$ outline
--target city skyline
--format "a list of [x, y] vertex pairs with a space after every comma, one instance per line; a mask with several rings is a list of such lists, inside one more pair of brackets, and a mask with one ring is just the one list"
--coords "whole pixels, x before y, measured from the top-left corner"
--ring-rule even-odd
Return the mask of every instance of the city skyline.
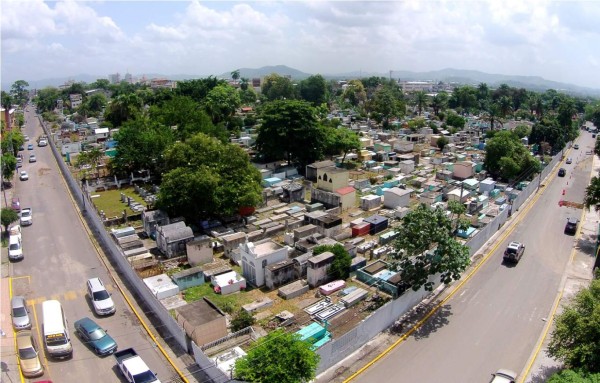
[[271, 65], [285, 65], [307, 73], [334, 74], [362, 71], [366, 73], [388, 73], [391, 69], [421, 72], [453, 68], [508, 75], [539, 76], [549, 80], [600, 89], [600, 79], [596, 74], [600, 65], [596, 44], [600, 37], [600, 28], [595, 21], [600, 17], [600, 3], [581, 1], [495, 2], [491, 1], [319, 2], [298, 1], [294, 2], [193, 2], [131, 1], [78, 2], [72, 1], [48, 2], [34, 0], [24, 2], [2, 1], [2, 83], [13, 82], [19, 79], [33, 82], [50, 78], [90, 75], [161, 73], [168, 76], [186, 74], [199, 76], [218, 75], [241, 67], [256, 68]]

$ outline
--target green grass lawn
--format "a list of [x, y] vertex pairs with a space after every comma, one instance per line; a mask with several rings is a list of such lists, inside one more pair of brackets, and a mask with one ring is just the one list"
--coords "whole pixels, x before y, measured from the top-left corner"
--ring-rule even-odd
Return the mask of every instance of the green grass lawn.
[[230, 312], [237, 311], [243, 305], [252, 302], [254, 299], [252, 295], [248, 292], [242, 291], [238, 293], [223, 295], [215, 293], [210, 283], [205, 283], [201, 285], [189, 288], [184, 291], [186, 302], [190, 303], [206, 297], [223, 311]]
[[120, 198], [120, 192], [134, 199], [135, 201], [145, 205], [145, 201], [137, 194], [135, 192], [133, 187], [129, 187], [127, 188], [123, 188], [116, 190], [103, 191], [91, 193], [91, 196], [98, 196], [91, 199], [98, 210], [103, 210], [107, 218], [118, 216], [122, 215], [123, 210], [127, 210], [127, 215], [139, 214], [132, 210], [123, 203]]

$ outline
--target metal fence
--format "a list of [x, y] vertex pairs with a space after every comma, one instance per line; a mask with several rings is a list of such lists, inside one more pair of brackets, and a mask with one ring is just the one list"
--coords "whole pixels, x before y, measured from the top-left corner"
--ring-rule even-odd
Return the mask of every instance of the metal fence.
[[[82, 211], [85, 219], [94, 236], [105, 253], [113, 263], [118, 271], [124, 276], [129, 285], [138, 296], [143, 305], [147, 305], [154, 315], [157, 317], [160, 324], [157, 328], [162, 333], [164, 338], [172, 337], [184, 350], [188, 350], [188, 342], [185, 332], [182, 327], [178, 325], [167, 309], [160, 303], [134, 271], [115, 242], [111, 239], [95, 209], [91, 208], [91, 202], [84, 191], [80, 187], [80, 183], [75, 179], [64, 161], [53, 140], [49, 139], [49, 144], [59, 166], [59, 168], [76, 202]], [[40, 122], [46, 134], [50, 138], [50, 133], [40, 116]]]

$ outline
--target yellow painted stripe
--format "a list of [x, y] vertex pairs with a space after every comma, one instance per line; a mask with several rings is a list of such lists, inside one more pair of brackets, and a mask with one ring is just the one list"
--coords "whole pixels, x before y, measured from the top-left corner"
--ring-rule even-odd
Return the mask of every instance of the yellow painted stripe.
[[[125, 300], [155, 344], [159, 349], [165, 358], [176, 372], [184, 383], [188, 383], [188, 380], [184, 374], [176, 365], [158, 341], [150, 329], [146, 324], [125, 293], [125, 291], [112, 275], [104, 258], [99, 245], [85, 221], [71, 191], [63, 177], [60, 178], [69, 194], [72, 203], [75, 207], [75, 209], [84, 229], [87, 233], [97, 253], [99, 258], [104, 265], [110, 277], [121, 293]], [[53, 156], [55, 163], [57, 159]]]
[[[442, 306], [457, 293], [466, 282], [470, 280], [475, 273], [481, 268], [498, 248], [503, 241], [513, 232], [519, 222], [521, 222], [543, 193], [537, 193], [527, 205], [522, 210], [518, 217], [496, 242], [481, 261], [468, 273], [448, 295], [431, 309], [425, 316], [396, 341], [381, 353], [345, 380], [344, 383], [347, 383], [352, 381], [403, 342], [413, 333], [425, 324], [428, 319]], [[557, 171], [556, 169], [552, 173], [553, 177]]]
[[64, 301], [65, 300], [74, 300], [78, 299], [79, 295], [76, 291], [67, 291], [67, 292], [63, 294]]

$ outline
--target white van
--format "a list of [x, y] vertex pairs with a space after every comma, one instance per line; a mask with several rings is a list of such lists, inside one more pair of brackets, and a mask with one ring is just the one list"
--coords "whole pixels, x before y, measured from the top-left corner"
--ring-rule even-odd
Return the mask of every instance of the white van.
[[42, 302], [43, 318], [43, 334], [45, 346], [47, 351], [50, 356], [59, 358], [64, 357], [71, 357], [73, 352], [68, 329], [67, 321], [60, 302], [56, 300], [50, 300]]

